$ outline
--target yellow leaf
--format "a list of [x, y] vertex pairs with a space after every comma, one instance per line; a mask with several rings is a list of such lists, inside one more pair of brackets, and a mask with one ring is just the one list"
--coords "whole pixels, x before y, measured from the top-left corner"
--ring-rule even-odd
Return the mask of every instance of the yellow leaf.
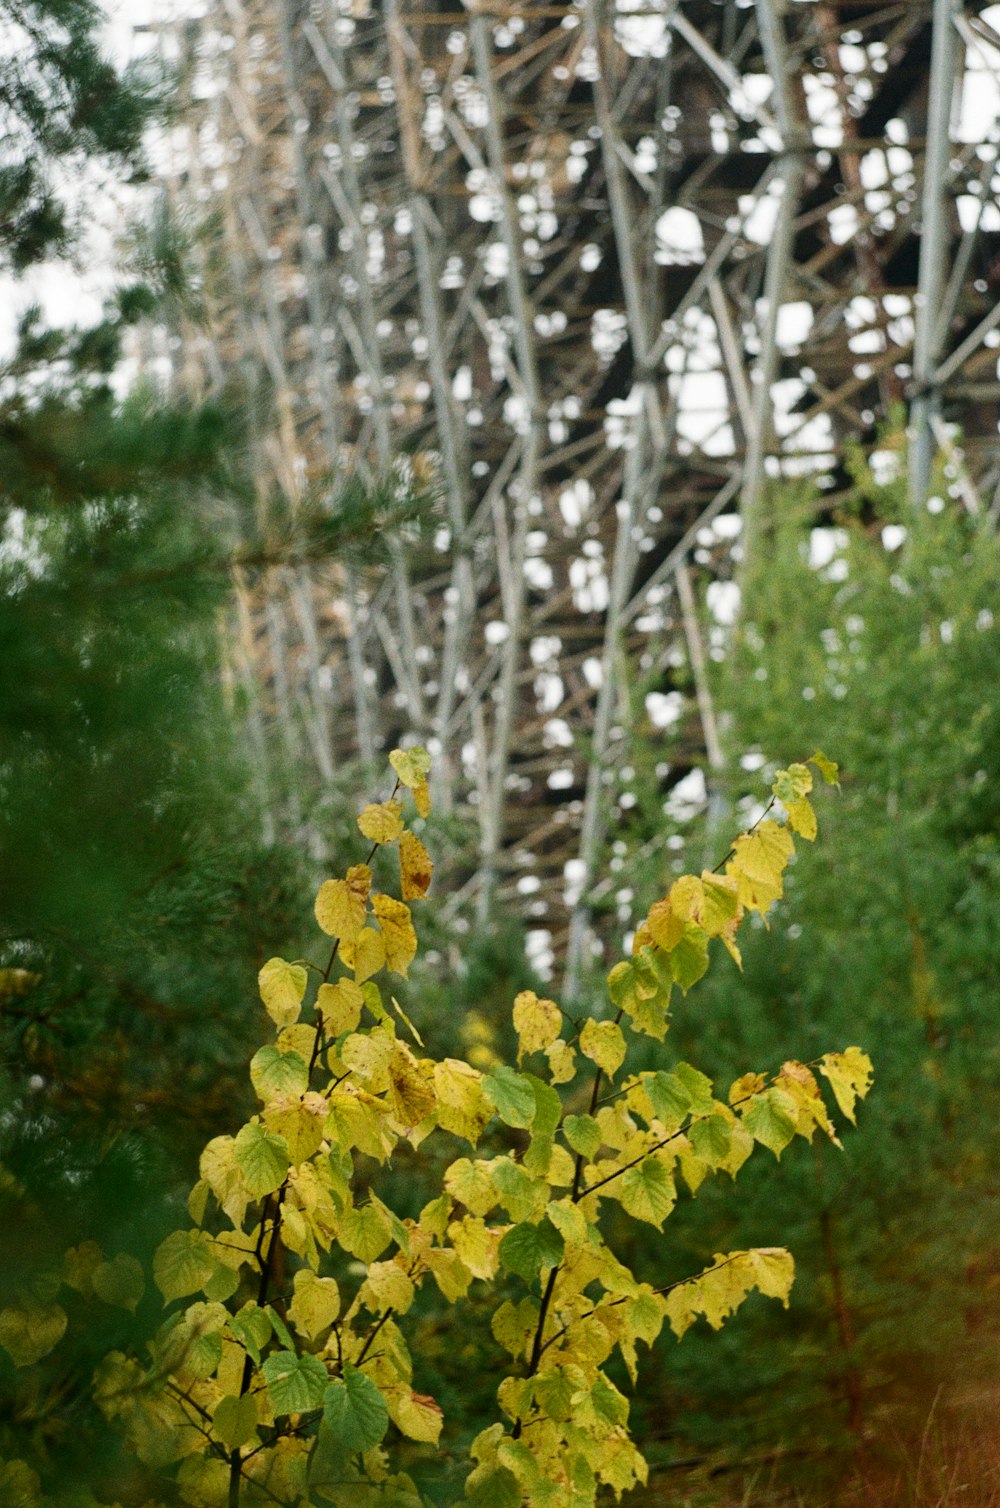
[[38, 1475], [22, 1459], [13, 1459], [6, 1463], [0, 1462], [0, 1501], [12, 1508], [39, 1508], [43, 1501], [41, 1493], [41, 1484]]
[[572, 1046], [559, 1038], [544, 1049], [549, 1063], [551, 1083], [556, 1084], [570, 1083], [576, 1074], [576, 1055]]
[[[400, 1019], [416, 1042], [421, 1047], [425, 1046], [423, 1040], [416, 1026], [404, 1010], [395, 996], [390, 996], [390, 1002], [395, 1013]], [[378, 1014], [374, 1010], [372, 1014]]]
[[207, 1184], [221, 1207], [236, 1227], [241, 1225], [248, 1205], [252, 1197], [236, 1160], [235, 1140], [229, 1136], [219, 1136], [209, 1141], [202, 1152], [199, 1165], [200, 1176]]
[[444, 1185], [453, 1198], [465, 1206], [472, 1214], [482, 1216], [492, 1210], [498, 1201], [498, 1194], [486, 1165], [466, 1158], [459, 1158], [444, 1173]]
[[588, 1232], [586, 1220], [578, 1204], [573, 1202], [569, 1197], [548, 1203], [547, 1214], [556, 1229], [563, 1238], [567, 1251], [584, 1246], [588, 1240]]
[[282, 1054], [291, 1053], [298, 1053], [308, 1065], [311, 1060], [316, 1037], [316, 1027], [301, 1022], [284, 1028], [278, 1034], [275, 1045]]
[[777, 771], [772, 787], [772, 794], [785, 805], [808, 795], [813, 787], [813, 777], [806, 765], [795, 763], [786, 769]]
[[397, 1121], [406, 1128], [415, 1127], [435, 1110], [437, 1102], [434, 1090], [408, 1046], [404, 1043], [397, 1041], [388, 1065], [389, 1085], [389, 1095]]
[[601, 1068], [609, 1077], [613, 1077], [624, 1060], [625, 1054], [625, 1041], [619, 1026], [614, 1021], [596, 1021], [590, 1018], [584, 1025], [580, 1038], [580, 1050]]
[[327, 880], [320, 888], [315, 905], [315, 913], [318, 924], [327, 935], [353, 943], [364, 925], [367, 898], [371, 887], [371, 871], [367, 865], [357, 865], [349, 869], [345, 879]]
[[415, 1293], [414, 1284], [403, 1268], [394, 1260], [370, 1263], [365, 1283], [360, 1291], [360, 1299], [372, 1312], [379, 1313], [391, 1309], [397, 1314], [405, 1314], [411, 1307]]
[[288, 1311], [288, 1317], [297, 1330], [309, 1340], [314, 1340], [337, 1319], [340, 1309], [340, 1297], [338, 1285], [333, 1278], [318, 1277], [306, 1268], [295, 1273], [293, 1298]]
[[482, 1218], [470, 1215], [449, 1225], [447, 1235], [465, 1267], [477, 1278], [489, 1281], [496, 1275], [499, 1265], [499, 1245], [504, 1230], [489, 1228]]
[[0, 1311], [0, 1346], [7, 1350], [15, 1367], [29, 1366], [48, 1354], [58, 1344], [66, 1330], [68, 1316], [58, 1304], [31, 1304], [22, 1308], [8, 1307]]
[[389, 1064], [395, 1048], [395, 1039], [392, 1027], [381, 1026], [366, 1032], [355, 1033], [348, 1037], [341, 1048], [340, 1055], [343, 1062], [361, 1081], [366, 1089], [373, 1094], [380, 1094], [389, 1088]]
[[442, 1128], [464, 1138], [475, 1147], [492, 1112], [492, 1107], [488, 1105], [482, 1087], [482, 1074], [470, 1065], [461, 1060], [446, 1058], [435, 1065], [434, 1078], [438, 1101], [438, 1121]]
[[341, 942], [341, 958], [347, 967], [353, 969], [356, 983], [362, 984], [373, 976], [385, 965], [386, 957], [385, 943], [382, 934], [367, 926], [358, 935], [355, 943]]
[[518, 1060], [519, 1065], [524, 1055], [547, 1048], [558, 1037], [561, 1026], [561, 1016], [558, 1006], [552, 1000], [540, 999], [533, 991], [527, 990], [517, 994], [513, 1008], [513, 1023], [519, 1039]]
[[362, 835], [370, 841], [379, 845], [388, 844], [396, 840], [404, 830], [404, 824], [402, 816], [402, 802], [394, 800], [383, 803], [367, 805], [358, 816], [357, 823]]
[[389, 762], [401, 784], [412, 790], [418, 789], [421, 784], [426, 784], [426, 779], [431, 767], [431, 758], [424, 747], [417, 745], [405, 750], [397, 748], [389, 753]]
[[360, 986], [353, 980], [342, 978], [332, 984], [326, 983], [320, 985], [316, 1003], [328, 1035], [336, 1038], [345, 1032], [354, 1032], [359, 1025], [364, 998]]
[[810, 842], [815, 840], [818, 831], [816, 815], [811, 802], [804, 797], [785, 803], [789, 824], [794, 831]]
[[740, 835], [734, 842], [735, 861], [740, 871], [752, 879], [758, 879], [765, 882], [773, 882], [781, 875], [793, 851], [793, 844], [788, 832], [772, 819], [766, 819], [752, 832]]
[[516, 1359], [526, 1354], [535, 1334], [539, 1313], [539, 1303], [527, 1296], [516, 1305], [508, 1299], [495, 1311], [491, 1324], [492, 1333], [497, 1342]]
[[748, 1099], [762, 1091], [766, 1082], [765, 1075], [758, 1073], [751, 1072], [743, 1075], [733, 1082], [728, 1093], [728, 1099], [731, 1106]]
[[315, 1092], [308, 1092], [303, 1096], [284, 1094], [275, 1096], [263, 1109], [263, 1119], [268, 1131], [285, 1138], [291, 1162], [296, 1165], [310, 1158], [318, 1149], [323, 1139], [328, 1106], [323, 1096]]
[[472, 1276], [456, 1251], [448, 1248], [431, 1248], [422, 1253], [424, 1264], [430, 1270], [441, 1293], [449, 1303], [455, 1303], [467, 1294]]
[[429, 786], [427, 780], [422, 780], [413, 787], [413, 792], [416, 810], [420, 817], [425, 819], [430, 815], [431, 806]]
[[372, 1095], [348, 1085], [333, 1092], [330, 1101], [326, 1132], [344, 1152], [350, 1152], [354, 1147], [383, 1162], [395, 1145], [396, 1137], [387, 1128], [388, 1107]]
[[372, 898], [372, 906], [380, 926], [385, 950], [386, 967], [406, 978], [409, 965], [415, 956], [417, 948], [417, 938], [412, 925], [409, 907], [387, 895], [375, 894]]
[[415, 1393], [408, 1389], [388, 1390], [387, 1401], [390, 1417], [404, 1435], [413, 1440], [437, 1445], [443, 1422], [443, 1414], [438, 1404], [429, 1396]]
[[749, 909], [754, 909], [765, 915], [771, 904], [783, 894], [782, 874], [794, 849], [792, 838], [787, 828], [768, 818], [752, 833], [743, 834], [735, 840], [733, 857], [727, 863], [726, 872], [737, 880], [740, 903]]
[[666, 952], [672, 951], [684, 934], [684, 920], [675, 912], [669, 896], [654, 903], [649, 911], [646, 924], [649, 936], [656, 945]]
[[694, 875], [682, 875], [671, 887], [669, 894], [670, 903], [675, 913], [684, 921], [699, 919], [703, 900], [702, 882]]
[[731, 875], [718, 875], [705, 871], [702, 875], [703, 897], [699, 921], [704, 931], [712, 938], [728, 931], [731, 923], [739, 917], [738, 884]]
[[817, 750], [810, 758], [808, 762], [814, 765], [820, 772], [825, 783], [839, 786], [839, 769], [837, 764], [826, 757], [821, 751]]
[[420, 898], [427, 894], [430, 884], [434, 865], [420, 838], [410, 831], [404, 831], [400, 838], [401, 894], [404, 901]]
[[840, 1109], [851, 1122], [855, 1122], [855, 1107], [857, 1099], [865, 1097], [871, 1087], [873, 1070], [870, 1058], [856, 1046], [847, 1048], [843, 1053], [828, 1053], [820, 1061], [820, 1070], [830, 1083]]
[[258, 980], [260, 996], [268, 1013], [279, 1028], [292, 1024], [298, 1018], [307, 983], [307, 970], [300, 965], [293, 965], [278, 957], [269, 960], [259, 971]]
[[88, 1298], [92, 1295], [92, 1280], [95, 1269], [102, 1264], [104, 1258], [101, 1248], [96, 1242], [88, 1240], [67, 1250], [64, 1255], [62, 1279], [65, 1284], [75, 1289]]

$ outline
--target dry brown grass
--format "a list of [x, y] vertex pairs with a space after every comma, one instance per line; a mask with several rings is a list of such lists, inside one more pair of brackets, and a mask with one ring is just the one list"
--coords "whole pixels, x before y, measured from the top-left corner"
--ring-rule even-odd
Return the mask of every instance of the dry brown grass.
[[629, 1508], [1000, 1508], [1000, 1365], [996, 1390], [977, 1389], [934, 1400], [919, 1435], [908, 1439], [885, 1437], [866, 1441], [855, 1462], [845, 1463], [835, 1486], [814, 1485], [829, 1478], [829, 1463], [819, 1454], [813, 1466], [777, 1455], [765, 1461], [738, 1463], [706, 1462], [654, 1471], [647, 1489], [630, 1497]]

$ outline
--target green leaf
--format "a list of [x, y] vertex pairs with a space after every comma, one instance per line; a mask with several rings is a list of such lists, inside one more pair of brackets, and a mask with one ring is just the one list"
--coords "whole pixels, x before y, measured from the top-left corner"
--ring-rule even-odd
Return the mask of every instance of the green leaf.
[[612, 1002], [628, 1016], [634, 1028], [662, 1042], [667, 1031], [667, 1015], [673, 984], [673, 976], [668, 957], [659, 948], [643, 947], [631, 960], [621, 962], [613, 968], [608, 976], [608, 991]]
[[260, 1366], [261, 1353], [272, 1332], [272, 1325], [268, 1313], [254, 1302], [248, 1302], [229, 1320], [230, 1328], [235, 1337], [243, 1344], [255, 1366]]
[[742, 1111], [744, 1125], [757, 1141], [773, 1152], [778, 1158], [794, 1137], [797, 1120], [794, 1101], [781, 1091], [773, 1089], [754, 1097]]
[[135, 1258], [125, 1254], [119, 1254], [110, 1261], [102, 1263], [93, 1270], [92, 1283], [94, 1293], [106, 1303], [134, 1312], [145, 1291], [145, 1279], [142, 1266]]
[[564, 1240], [546, 1216], [538, 1225], [526, 1224], [514, 1225], [500, 1241], [499, 1254], [503, 1267], [530, 1282], [535, 1279], [543, 1268], [550, 1268], [558, 1264], [562, 1257], [564, 1249]]
[[212, 1375], [217, 1369], [222, 1357], [222, 1332], [229, 1318], [222, 1302], [199, 1302], [191, 1305], [185, 1310], [174, 1337], [183, 1348], [175, 1370], [188, 1381], [202, 1380]]
[[256, 1401], [252, 1395], [248, 1394], [241, 1397], [227, 1395], [216, 1406], [213, 1416], [213, 1429], [221, 1442], [228, 1450], [235, 1450], [255, 1440], [258, 1419]]
[[489, 1166], [494, 1185], [499, 1201], [515, 1222], [533, 1219], [540, 1215], [548, 1201], [548, 1189], [542, 1181], [532, 1177], [524, 1167], [509, 1157], [502, 1157], [494, 1160]]
[[563, 1122], [563, 1132], [570, 1146], [577, 1152], [588, 1159], [592, 1159], [602, 1144], [602, 1135], [597, 1122], [591, 1115], [568, 1115]]
[[208, 1237], [199, 1230], [177, 1231], [167, 1237], [157, 1250], [153, 1259], [154, 1279], [166, 1303], [201, 1290], [214, 1274], [217, 1264], [211, 1250]]
[[523, 1500], [522, 1490], [517, 1479], [509, 1469], [495, 1463], [485, 1463], [475, 1469], [466, 1481], [465, 1499], [471, 1508], [519, 1508]]
[[672, 1210], [676, 1201], [676, 1192], [672, 1174], [654, 1157], [649, 1157], [625, 1171], [620, 1180], [618, 1195], [623, 1208], [635, 1218], [652, 1224], [659, 1229]]
[[366, 1263], [375, 1262], [390, 1243], [391, 1235], [388, 1223], [377, 1207], [370, 1205], [349, 1211], [342, 1219], [338, 1234], [341, 1243], [348, 1252]]
[[385, 1399], [373, 1381], [349, 1362], [344, 1365], [344, 1378], [334, 1380], [327, 1385], [323, 1398], [323, 1416], [320, 1428], [321, 1448], [342, 1454], [367, 1451], [380, 1443], [388, 1428], [388, 1412]]
[[290, 1351], [282, 1351], [269, 1356], [263, 1363], [262, 1370], [267, 1383], [269, 1397], [276, 1415], [304, 1412], [322, 1405], [329, 1380], [326, 1368], [318, 1357], [310, 1355], [299, 1355]]
[[395, 749], [389, 753], [389, 762], [402, 784], [410, 789], [415, 789], [424, 782], [431, 769], [431, 757], [423, 746], [413, 746], [405, 750]]
[[524, 1164], [529, 1172], [542, 1176], [548, 1169], [554, 1135], [562, 1115], [562, 1103], [556, 1090], [533, 1075], [526, 1075], [533, 1089], [535, 1100], [535, 1109], [531, 1130], [531, 1144], [524, 1158]]
[[721, 1114], [713, 1114], [704, 1118], [694, 1121], [688, 1129], [688, 1137], [695, 1154], [706, 1162], [711, 1168], [716, 1169], [726, 1161], [732, 1144], [732, 1122]]
[[691, 1095], [679, 1075], [660, 1070], [641, 1075], [641, 1081], [648, 1095], [655, 1114], [670, 1134], [680, 1127], [691, 1108]]
[[266, 1314], [276, 1337], [285, 1350], [296, 1351], [296, 1343], [290, 1331], [281, 1315], [273, 1305], [267, 1305]]
[[562, 1103], [556, 1090], [533, 1074], [523, 1075], [532, 1087], [535, 1103], [535, 1108], [531, 1126], [533, 1137], [552, 1138], [558, 1126], [562, 1111]]
[[304, 1058], [297, 1051], [281, 1052], [273, 1043], [260, 1048], [250, 1062], [250, 1075], [253, 1086], [260, 1099], [265, 1102], [280, 1094], [300, 1095], [305, 1093], [309, 1085], [308, 1067]]
[[236, 1163], [253, 1198], [259, 1200], [278, 1189], [284, 1181], [290, 1166], [288, 1147], [284, 1137], [267, 1131], [258, 1123], [252, 1122], [242, 1127], [235, 1139], [235, 1157]]
[[670, 952], [670, 962], [674, 978], [684, 994], [706, 973], [708, 966], [708, 935], [695, 922], [685, 922], [683, 935]]
[[689, 1096], [691, 1115], [704, 1115], [712, 1112], [714, 1101], [712, 1081], [704, 1074], [685, 1062], [676, 1064], [675, 1073]]
[[590, 1394], [590, 1402], [597, 1417], [611, 1427], [623, 1426], [627, 1423], [629, 1408], [628, 1401], [601, 1371], [599, 1371]]
[[805, 764], [796, 763], [783, 770], [779, 770], [771, 787], [773, 795], [786, 806], [807, 796], [813, 787], [813, 777]]
[[545, 1371], [536, 1378], [534, 1390], [537, 1405], [547, 1417], [554, 1420], [564, 1422], [572, 1419], [574, 1397], [585, 1383], [585, 1378], [578, 1366], [556, 1366]]
[[482, 1079], [482, 1089], [501, 1120], [509, 1126], [524, 1129], [530, 1128], [535, 1115], [536, 1101], [534, 1089], [530, 1079], [507, 1066], [500, 1066]]

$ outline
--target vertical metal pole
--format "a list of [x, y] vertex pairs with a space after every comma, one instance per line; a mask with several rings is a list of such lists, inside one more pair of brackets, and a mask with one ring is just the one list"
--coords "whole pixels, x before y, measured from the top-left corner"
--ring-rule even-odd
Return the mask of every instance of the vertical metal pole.
[[948, 201], [946, 185], [950, 151], [950, 121], [957, 57], [956, 0], [934, 0], [926, 149], [925, 156], [913, 369], [914, 398], [911, 405], [909, 445], [909, 476], [912, 507], [919, 507], [927, 498], [935, 449], [934, 422], [940, 415], [940, 390], [935, 385], [935, 369], [940, 351], [938, 313], [943, 294], [948, 237]]
[[753, 558], [761, 530], [761, 499], [764, 475], [764, 461], [771, 432], [772, 389], [777, 369], [777, 321], [782, 298], [787, 293], [788, 272], [792, 256], [794, 220], [800, 200], [803, 175], [802, 140], [791, 96], [789, 64], [774, 0], [755, 0], [762, 48], [769, 71], [775, 83], [775, 110], [782, 139], [782, 196], [766, 263], [764, 293], [766, 311], [757, 370], [757, 386], [753, 396], [753, 417], [746, 456], [743, 498], [743, 571]]
[[513, 589], [505, 605], [508, 636], [502, 648], [502, 666], [496, 690], [496, 707], [490, 763], [490, 784], [482, 822], [482, 878], [478, 907], [479, 921], [485, 921], [491, 910], [498, 877], [503, 828], [505, 789], [513, 731], [517, 673], [520, 664], [525, 618], [526, 585], [524, 572], [530, 503], [539, 491], [538, 466], [543, 444], [545, 418], [533, 331], [532, 311], [523, 278], [521, 236], [506, 177], [501, 102], [493, 74], [490, 34], [485, 15], [477, 10], [469, 19], [476, 76], [489, 112], [484, 127], [490, 169], [501, 209], [501, 230], [508, 257], [506, 277], [518, 371], [530, 412], [530, 429], [525, 438], [510, 536], [510, 576]]

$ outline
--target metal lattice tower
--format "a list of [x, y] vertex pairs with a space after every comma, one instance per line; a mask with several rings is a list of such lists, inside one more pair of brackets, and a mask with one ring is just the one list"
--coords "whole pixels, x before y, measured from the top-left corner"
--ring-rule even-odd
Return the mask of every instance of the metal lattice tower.
[[742, 555], [767, 549], [768, 478], [815, 472], [835, 494], [843, 435], [877, 449], [875, 416], [908, 404], [913, 495], [926, 497], [934, 452], [944, 450], [957, 505], [988, 510], [1000, 486], [997, 439], [1000, 252], [997, 6], [939, 0], [579, 0], [575, 4], [340, 0], [224, 0], [171, 35], [193, 61], [190, 108], [173, 141], [170, 194], [219, 215], [220, 232], [204, 272], [209, 326], [183, 331], [177, 376], [205, 392], [236, 370], [264, 395], [259, 437], [262, 507], [274, 488], [290, 499], [329, 470], [383, 473], [400, 453], [435, 460], [445, 508], [433, 551], [397, 557], [376, 588], [313, 571], [279, 572], [241, 594], [237, 649], [262, 749], [272, 730], [327, 780], [348, 755], [372, 756], [405, 733], [439, 748], [444, 802], [477, 817], [480, 856], [462, 898], [519, 907], [574, 973], [585, 948], [600, 853], [616, 803], [629, 802], [624, 763], [639, 677], [672, 716], [678, 668], [694, 687], [669, 734], [670, 783], [695, 761], [711, 770], [721, 759], [690, 572], [730, 574], [737, 528]]

